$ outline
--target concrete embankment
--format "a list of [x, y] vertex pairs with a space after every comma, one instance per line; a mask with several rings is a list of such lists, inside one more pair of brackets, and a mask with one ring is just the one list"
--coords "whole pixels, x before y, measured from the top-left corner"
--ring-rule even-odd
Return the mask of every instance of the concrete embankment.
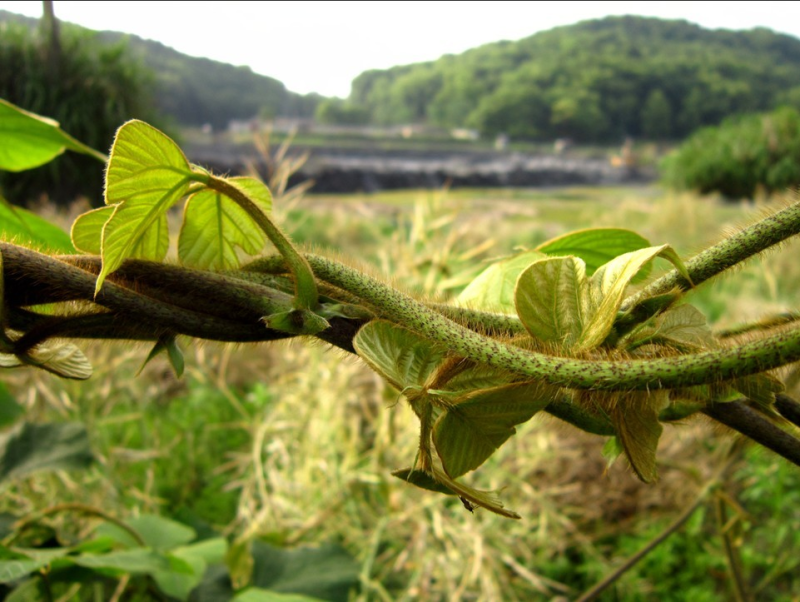
[[[292, 151], [296, 155], [308, 150], [310, 157], [300, 172], [292, 178], [292, 183], [312, 178], [316, 182], [311, 192], [328, 193], [368, 192], [407, 188], [438, 188], [448, 184], [453, 187], [531, 187], [639, 183], [653, 180], [656, 174], [652, 170], [613, 166], [605, 158], [587, 158], [565, 155], [537, 155], [513, 152], [465, 151], [427, 151], [321, 148], [308, 149], [296, 148]], [[254, 149], [241, 146], [216, 145], [212, 147], [187, 145], [187, 154], [192, 161], [224, 173], [244, 173], [250, 163], [265, 167]]]

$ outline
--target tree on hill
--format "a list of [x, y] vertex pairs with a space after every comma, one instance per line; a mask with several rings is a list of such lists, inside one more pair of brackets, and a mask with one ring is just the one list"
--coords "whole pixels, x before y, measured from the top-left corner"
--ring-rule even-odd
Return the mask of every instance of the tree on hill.
[[435, 61], [364, 72], [354, 80], [349, 101], [367, 110], [373, 123], [394, 124], [415, 121], [450, 127], [469, 125], [488, 135], [505, 132], [518, 137], [549, 139], [566, 135], [579, 139], [615, 141], [628, 136], [662, 139], [680, 139], [700, 127], [717, 124], [730, 115], [773, 109], [800, 80], [800, 40], [763, 29], [744, 31], [707, 30], [686, 22], [627, 16], [594, 20], [542, 32], [519, 41], [488, 44], [456, 56], [448, 54]]

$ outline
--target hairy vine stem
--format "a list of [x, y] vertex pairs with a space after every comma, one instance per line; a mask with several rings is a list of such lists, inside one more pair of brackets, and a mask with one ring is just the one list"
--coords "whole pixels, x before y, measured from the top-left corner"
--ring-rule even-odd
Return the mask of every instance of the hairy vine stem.
[[[468, 359], [545, 381], [550, 384], [573, 389], [606, 390], [645, 390], [679, 388], [743, 377], [775, 368], [800, 359], [800, 327], [731, 348], [650, 360], [606, 361], [550, 356], [525, 350], [481, 335], [458, 324], [410, 297], [348, 266], [319, 256], [307, 255], [307, 259], [318, 278], [351, 292], [376, 309], [378, 314], [441, 344]], [[280, 255], [256, 260], [243, 269], [279, 273], [288, 269]]]
[[717, 243], [684, 263], [691, 279], [691, 283], [675, 269], [667, 273], [625, 300], [621, 308], [622, 311], [628, 311], [646, 299], [678, 289], [685, 291], [738, 264], [791, 237], [800, 233], [800, 201], [795, 203], [766, 217]]

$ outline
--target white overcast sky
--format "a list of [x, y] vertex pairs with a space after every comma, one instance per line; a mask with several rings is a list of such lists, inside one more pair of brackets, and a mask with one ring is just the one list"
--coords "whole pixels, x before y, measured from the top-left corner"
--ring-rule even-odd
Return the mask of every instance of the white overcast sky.
[[[761, 26], [800, 38], [800, 2], [611, 2], [506, 2], [502, 1], [420, 2], [309, 2], [235, 2], [55, 1], [56, 17], [93, 29], [121, 31], [161, 42], [185, 54], [206, 57], [237, 65], [249, 65], [254, 71], [276, 78], [293, 91], [344, 97], [349, 94], [351, 80], [363, 71], [435, 59], [446, 53], [458, 53], [476, 46], [505, 39], [516, 40], [553, 27], [611, 15], [631, 14], [672, 19], [685, 19], [708, 28], [745, 29]], [[0, 1], [0, 9], [36, 17], [41, 16], [41, 1]]]

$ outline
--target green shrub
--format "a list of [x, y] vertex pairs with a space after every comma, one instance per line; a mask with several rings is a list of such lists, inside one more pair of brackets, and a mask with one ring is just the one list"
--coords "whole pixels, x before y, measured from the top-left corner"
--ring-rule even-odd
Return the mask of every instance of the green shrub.
[[[59, 55], [54, 77], [45, 59], [45, 41], [39, 32], [23, 26], [9, 23], [0, 26], [0, 96], [31, 112], [47, 115], [60, 123], [62, 127], [93, 148], [104, 150], [110, 148], [118, 125], [131, 117], [153, 118], [148, 75], [137, 63], [128, 58], [123, 45], [104, 46], [91, 35], [70, 29], [64, 29], [60, 41], [61, 51]], [[8, 199], [22, 205], [45, 193], [58, 203], [68, 202], [80, 195], [86, 195], [96, 205], [102, 200], [103, 165], [91, 157], [69, 153], [43, 167], [17, 174], [0, 174], [0, 185]]]
[[752, 198], [759, 188], [769, 193], [800, 185], [800, 113], [793, 108], [785, 107], [767, 114], [741, 116], [729, 119], [717, 127], [704, 128], [692, 136], [675, 152], [666, 158], [662, 164], [665, 181], [672, 187], [683, 189], [693, 189], [705, 194], [717, 192], [728, 198]]

